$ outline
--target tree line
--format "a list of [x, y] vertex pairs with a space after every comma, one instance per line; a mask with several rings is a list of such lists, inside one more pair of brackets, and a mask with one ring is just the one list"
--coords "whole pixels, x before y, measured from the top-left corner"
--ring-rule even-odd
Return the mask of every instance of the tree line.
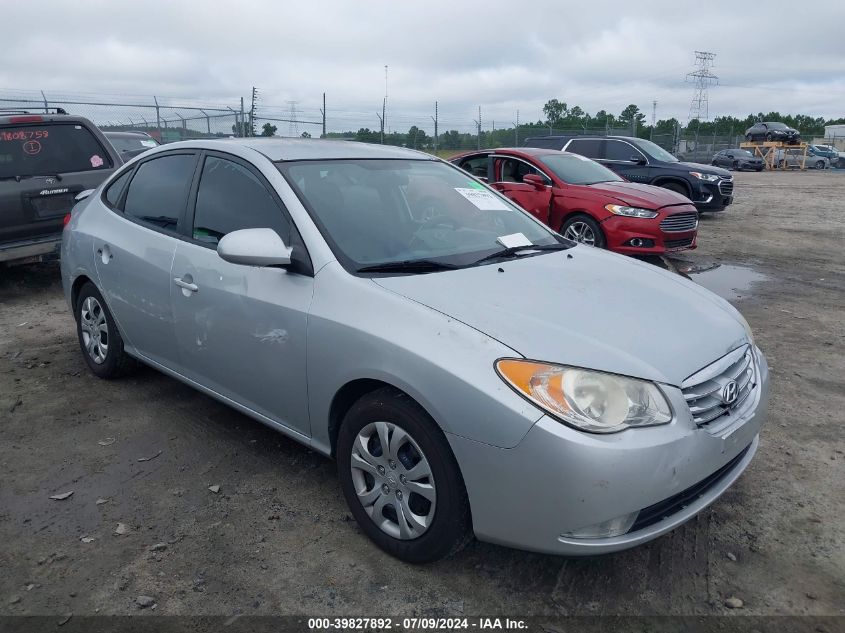
[[[482, 130], [480, 140], [477, 133], [448, 130], [438, 135], [437, 144], [438, 149], [467, 149], [480, 145], [484, 147], [507, 146], [521, 143], [527, 137], [559, 133], [622, 132], [644, 138], [672, 138], [680, 134], [702, 138], [717, 136], [741, 137], [756, 121], [779, 121], [800, 131], [803, 137], [823, 136], [825, 125], [845, 124], [845, 118], [827, 119], [800, 114], [795, 115], [776, 112], [750, 114], [743, 118], [730, 115], [716, 117], [708, 121], [691, 120], [685, 127], [677, 118], [658, 119], [652, 127], [645, 114], [636, 104], [630, 104], [617, 115], [602, 109], [592, 115], [577, 105], [571, 106], [559, 99], [550, 99], [543, 107], [544, 119], [521, 124], [517, 131], [514, 126]], [[422, 149], [433, 149], [434, 139], [416, 126], [412, 126], [407, 132], [384, 132], [383, 144]], [[357, 131], [333, 132], [325, 134], [327, 138], [342, 138], [372, 143], [382, 143], [382, 133], [377, 129], [361, 128]]]

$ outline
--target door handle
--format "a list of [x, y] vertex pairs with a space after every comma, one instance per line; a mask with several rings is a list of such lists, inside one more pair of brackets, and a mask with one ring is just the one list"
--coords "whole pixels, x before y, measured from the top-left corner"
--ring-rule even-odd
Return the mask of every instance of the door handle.
[[191, 292], [198, 292], [198, 286], [193, 283], [185, 281], [181, 278], [174, 278], [174, 283], [181, 288], [182, 288]]

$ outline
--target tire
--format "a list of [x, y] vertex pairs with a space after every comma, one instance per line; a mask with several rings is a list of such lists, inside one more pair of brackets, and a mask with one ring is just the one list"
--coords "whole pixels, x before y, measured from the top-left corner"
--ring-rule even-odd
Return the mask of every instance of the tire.
[[81, 287], [74, 310], [74, 314], [77, 326], [77, 335], [83, 357], [90, 370], [101, 379], [112, 379], [125, 375], [135, 369], [137, 362], [125, 353], [123, 342], [113, 317], [99, 291], [90, 281]]
[[672, 182], [668, 182], [658, 185], [661, 187], [666, 189], [680, 194], [686, 197], [689, 197], [689, 191], [682, 185], [678, 183]]
[[588, 215], [579, 213], [570, 216], [562, 223], [559, 233], [568, 239], [581, 243], [601, 248], [606, 248], [606, 238], [598, 223]]
[[739, 163], [736, 161], [735, 160], [732, 164], [731, 168], [734, 170], [739, 170]]
[[[472, 538], [470, 509], [461, 472], [443, 433], [427, 413], [407, 395], [390, 388], [384, 388], [364, 396], [355, 403], [344, 417], [337, 440], [337, 461], [342, 490], [352, 514], [365, 534], [382, 549], [396, 558], [415, 564], [431, 562], [452, 555], [464, 547]], [[382, 450], [382, 436], [388, 445], [400, 437], [394, 449]]]
[[824, 169], [824, 162], [822, 161], [817, 161], [814, 166], [815, 168], [816, 169], [820, 169], [818, 170]]
[[749, 142], [753, 142], [754, 138], [752, 134], [746, 134], [745, 137], [746, 141]]
[[774, 139], [773, 138], [771, 133], [767, 133], [765, 137], [765, 140], [769, 142], [770, 142]]

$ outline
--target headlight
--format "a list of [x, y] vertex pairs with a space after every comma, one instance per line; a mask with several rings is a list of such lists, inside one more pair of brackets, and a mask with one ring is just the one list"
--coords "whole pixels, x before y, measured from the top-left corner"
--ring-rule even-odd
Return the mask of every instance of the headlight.
[[721, 178], [717, 175], [713, 174], [706, 174], [698, 172], [688, 172], [693, 176], [701, 180], [709, 182], [716, 182]]
[[596, 371], [520, 359], [501, 359], [495, 365], [500, 376], [521, 395], [554, 417], [580, 430], [595, 433], [615, 433], [629, 428], [664, 424], [670, 422], [672, 417], [668, 402], [654, 383]]
[[648, 219], [656, 217], [658, 213], [652, 210], [627, 206], [611, 204], [605, 205], [605, 209], [614, 214], [629, 217], [644, 218]]
[[740, 321], [744, 328], [748, 339], [749, 344], [753, 347], [754, 345], [754, 340], [753, 333], [746, 319], [740, 314], [739, 317]]

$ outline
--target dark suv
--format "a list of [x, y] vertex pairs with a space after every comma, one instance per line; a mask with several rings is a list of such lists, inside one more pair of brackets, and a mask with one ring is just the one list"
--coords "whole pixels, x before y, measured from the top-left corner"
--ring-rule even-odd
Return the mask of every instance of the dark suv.
[[700, 212], [712, 212], [721, 211], [733, 201], [733, 177], [727, 170], [702, 164], [679, 161], [676, 157], [651, 141], [634, 137], [614, 136], [552, 136], [527, 138], [524, 146], [555, 149], [579, 154], [597, 161], [632, 182], [655, 185], [677, 192], [689, 198]]
[[74, 204], [76, 195], [83, 191], [97, 187], [122, 161], [111, 145], [94, 125], [85, 118], [67, 115], [62, 111], [52, 114], [33, 114], [23, 111], [0, 110], [0, 263], [26, 263], [56, 256], [60, 245], [64, 218]]

